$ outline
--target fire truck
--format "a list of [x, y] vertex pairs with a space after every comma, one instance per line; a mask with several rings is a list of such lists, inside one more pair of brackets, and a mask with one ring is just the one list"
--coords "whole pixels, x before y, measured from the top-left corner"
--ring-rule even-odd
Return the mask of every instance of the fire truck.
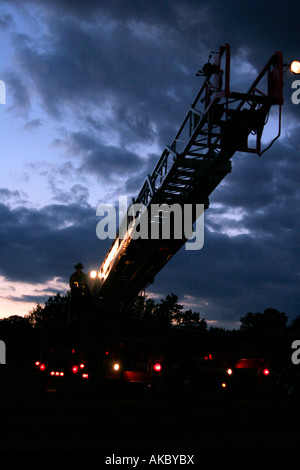
[[[134, 321], [124, 314], [125, 306], [152, 283], [156, 275], [189, 240], [185, 233], [178, 238], [174, 221], [168, 220], [170, 224], [169, 237], [162, 236], [162, 230], [170, 207], [180, 207], [183, 219], [187, 207], [192, 207], [191, 227], [195, 225], [209, 205], [209, 196], [231, 171], [233, 157], [238, 152], [262, 156], [281, 135], [281, 110], [283, 103], [283, 61], [281, 52], [275, 52], [267, 62], [246, 93], [232, 91], [230, 85], [230, 59], [231, 53], [229, 44], [223, 44], [217, 51], [210, 54], [208, 61], [197, 74], [201, 79], [201, 87], [189, 108], [172, 142], [164, 148], [151, 174], [147, 174], [139, 193], [133, 200], [118, 233], [99, 268], [94, 274], [89, 286], [93, 299], [92, 311], [75, 331], [75, 323], [68, 327], [70, 332], [64, 336], [63, 342], [44, 359], [40, 357], [36, 366], [40, 374], [58, 381], [69, 375], [79, 381], [88, 381], [92, 377], [102, 381], [141, 383], [151, 386], [155, 384], [194, 383], [218, 384], [225, 389], [232, 382], [239, 372], [254, 372], [256, 377], [269, 377], [269, 370], [260, 358], [239, 357], [236, 339], [227, 340], [204, 333], [189, 332], [174, 328], [163, 331]], [[144, 216], [149, 227], [157, 223], [159, 236], [145, 238], [133, 236], [131, 231], [141, 220], [138, 207], [146, 209]], [[272, 123], [277, 122], [276, 130], [271, 139], [264, 139], [264, 129], [272, 111]], [[151, 219], [151, 207], [156, 204], [161, 209], [155, 220]], [[68, 349], [63, 366], [60, 357], [62, 349]], [[194, 207], [201, 207], [202, 211], [196, 211]]]

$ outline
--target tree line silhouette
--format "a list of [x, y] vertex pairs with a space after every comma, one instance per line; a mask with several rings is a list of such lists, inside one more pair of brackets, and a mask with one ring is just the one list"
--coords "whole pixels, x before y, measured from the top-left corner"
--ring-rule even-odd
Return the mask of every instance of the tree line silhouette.
[[[288, 318], [286, 314], [274, 308], [269, 308], [257, 313], [249, 312], [240, 318], [240, 328], [231, 330], [208, 325], [205, 319], [200, 317], [200, 314], [189, 309], [185, 310], [178, 300], [177, 295], [171, 293], [159, 302], [144, 296], [139, 296], [126, 306], [126, 311], [131, 313], [129, 318], [121, 314], [122, 324], [127, 323], [130, 332], [130, 319], [144, 325], [151, 330], [162, 332], [199, 332], [199, 345], [203, 339], [203, 335], [212, 335], [213, 341], [221, 341], [225, 334], [231, 342], [234, 338], [246, 345], [245, 354], [260, 354], [272, 358], [276, 363], [285, 364], [290, 363], [291, 339], [298, 338], [300, 331], [300, 315], [288, 325]], [[13, 315], [0, 320], [0, 339], [5, 342], [7, 353], [7, 363], [24, 364], [34, 363], [37, 354], [47, 335], [63, 336], [73, 322], [69, 322], [70, 304], [70, 291], [63, 295], [59, 293], [49, 298], [42, 307], [39, 303], [23, 317], [17, 315]], [[112, 323], [116, 322], [108, 315]]]
[[[178, 296], [172, 292], [159, 302], [142, 295], [137, 296], [133, 301], [125, 306], [126, 312], [130, 311], [130, 317], [134, 319], [150, 323], [158, 326], [171, 327], [180, 327], [195, 328], [203, 330], [220, 331], [232, 331], [222, 327], [208, 326], [207, 321], [199, 316], [201, 314], [190, 309], [184, 310], [182, 305], [178, 303]], [[0, 332], [5, 328], [16, 328], [16, 330], [24, 329], [24, 332], [30, 328], [41, 329], [52, 323], [63, 323], [68, 322], [69, 317], [70, 297], [70, 291], [65, 294], [56, 293], [56, 295], [49, 297], [43, 306], [38, 304], [23, 317], [15, 315], [0, 319]], [[300, 315], [296, 318], [288, 326], [288, 317], [285, 313], [273, 308], [267, 308], [262, 312], [255, 313], [249, 312], [244, 316], [240, 317], [240, 331], [271, 331], [280, 333], [288, 330], [296, 331], [300, 330]]]

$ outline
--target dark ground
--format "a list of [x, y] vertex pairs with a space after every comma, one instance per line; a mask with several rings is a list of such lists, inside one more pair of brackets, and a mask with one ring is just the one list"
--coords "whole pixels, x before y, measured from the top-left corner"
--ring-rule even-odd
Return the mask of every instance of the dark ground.
[[135, 390], [109, 392], [89, 391], [74, 393], [49, 392], [43, 395], [19, 382], [18, 386], [4, 383], [0, 392], [0, 413], [1, 417], [0, 450], [20, 450], [24, 449], [37, 450], [99, 450], [103, 456], [133, 451], [153, 453], [196, 453], [202, 450], [238, 450], [242, 449], [283, 450], [298, 449], [300, 434], [299, 428], [300, 408], [300, 401], [289, 402], [276, 396], [244, 397], [202, 395], [198, 392], [188, 396], [177, 394], [157, 395], [147, 392], [139, 393]]

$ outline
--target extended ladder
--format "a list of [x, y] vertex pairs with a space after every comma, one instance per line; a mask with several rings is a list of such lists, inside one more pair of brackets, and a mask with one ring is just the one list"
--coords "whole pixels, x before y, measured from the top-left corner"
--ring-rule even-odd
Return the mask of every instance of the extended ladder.
[[[262, 155], [280, 135], [281, 123], [281, 107], [283, 103], [283, 66], [281, 52], [275, 52], [246, 93], [230, 92], [230, 47], [225, 43], [215, 55], [214, 63], [208, 62], [198, 74], [205, 77], [204, 82], [188, 111], [172, 143], [166, 146], [152, 173], [147, 176], [141, 189], [134, 202], [141, 204], [148, 209], [154, 204], [180, 204], [183, 212], [185, 204], [203, 204], [205, 209], [208, 207], [208, 197], [231, 170], [231, 157], [238, 151]], [[122, 239], [119, 233], [107, 254], [99, 270], [94, 292], [97, 297], [120, 302], [133, 298], [150, 283], [167, 262], [186, 242], [186, 237], [165, 239], [132, 239], [129, 231]], [[262, 149], [262, 134], [272, 105], [278, 105], [278, 128], [277, 133], [269, 145]], [[192, 223], [196, 220], [198, 214], [194, 213]]]

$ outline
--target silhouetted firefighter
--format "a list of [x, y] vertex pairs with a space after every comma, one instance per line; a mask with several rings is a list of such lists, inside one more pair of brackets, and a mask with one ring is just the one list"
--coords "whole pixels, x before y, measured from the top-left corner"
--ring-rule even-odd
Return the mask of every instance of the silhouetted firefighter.
[[87, 275], [82, 271], [84, 267], [80, 262], [73, 267], [77, 270], [71, 275], [69, 283], [71, 290], [71, 295], [70, 318], [71, 320], [77, 319], [84, 314], [88, 313], [88, 311], [91, 306], [91, 296], [88, 285], [87, 279]]

